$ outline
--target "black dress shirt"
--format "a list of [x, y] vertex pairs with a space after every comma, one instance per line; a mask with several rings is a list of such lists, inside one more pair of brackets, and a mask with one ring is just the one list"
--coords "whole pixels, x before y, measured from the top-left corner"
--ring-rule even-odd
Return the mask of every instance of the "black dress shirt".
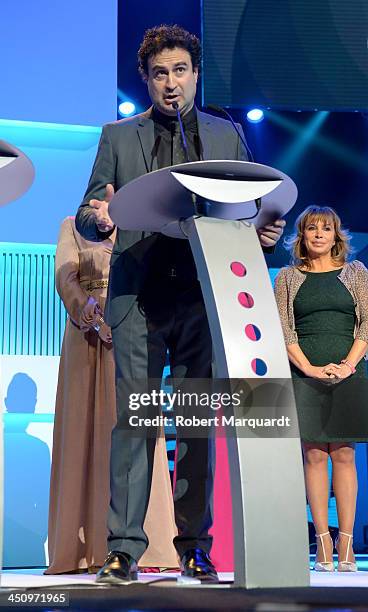
[[[152, 286], [158, 281], [168, 285], [172, 288], [181, 288], [190, 286], [197, 281], [197, 272], [188, 240], [168, 237], [159, 233], [151, 256], [149, 275], [146, 281]], [[171, 117], [163, 114], [154, 108], [152, 112], [152, 118], [154, 122], [155, 145], [153, 151], [153, 156], [157, 156], [157, 164], [159, 169], [180, 163], [186, 162], [186, 155], [183, 145], [178, 121], [176, 117]], [[189, 161], [198, 161], [200, 157], [200, 146], [197, 122], [197, 113], [194, 106], [182, 119], [188, 150]]]

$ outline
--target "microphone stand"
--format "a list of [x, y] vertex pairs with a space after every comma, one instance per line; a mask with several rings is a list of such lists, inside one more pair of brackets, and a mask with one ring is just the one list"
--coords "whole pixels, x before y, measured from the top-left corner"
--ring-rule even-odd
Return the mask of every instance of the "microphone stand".
[[[250, 159], [254, 164], [254, 158], [252, 152], [247, 143], [244, 136], [241, 133], [229, 112], [228, 112], [223, 108], [219, 106], [211, 104], [208, 104], [207, 107], [211, 110], [213, 110], [218, 113], [224, 114], [230, 121], [233, 127], [238, 135], [246, 150], [249, 154]], [[257, 213], [254, 216], [249, 218], [250, 219], [254, 218], [258, 214], [261, 209], [261, 198], [256, 198], [255, 201]]]
[[177, 117], [180, 129], [182, 142], [185, 153], [186, 160], [189, 164], [189, 155], [187, 143], [184, 130], [180, 112], [178, 103], [175, 100], [172, 104], [172, 106], [176, 112], [177, 113]]
[[213, 110], [218, 113], [225, 115], [230, 121], [233, 127], [237, 133], [240, 139], [248, 153], [249, 153], [250, 161], [254, 162], [254, 158], [252, 152], [247, 143], [244, 137], [241, 133], [229, 112], [228, 112], [223, 108], [219, 106], [211, 104], [208, 104], [207, 107], [211, 110]]

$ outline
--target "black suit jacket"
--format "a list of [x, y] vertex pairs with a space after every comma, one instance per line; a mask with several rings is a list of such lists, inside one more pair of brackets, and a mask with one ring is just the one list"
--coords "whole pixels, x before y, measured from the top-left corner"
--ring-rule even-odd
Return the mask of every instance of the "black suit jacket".
[[[94, 198], [104, 200], [106, 184], [111, 183], [116, 191], [129, 182], [150, 171], [157, 170], [157, 158], [154, 154], [154, 123], [151, 118], [152, 108], [144, 113], [113, 123], [107, 124], [103, 128], [96, 158], [88, 186], [83, 201], [78, 210], [76, 218], [76, 226], [81, 235], [88, 240], [97, 241], [105, 239], [108, 234], [100, 232], [95, 224], [93, 210], [89, 205], [89, 201]], [[152, 247], [158, 235], [147, 232], [120, 230], [119, 228], [112, 255], [108, 293], [105, 316], [110, 326], [116, 326], [126, 316], [140, 291], [145, 277]], [[200, 158], [204, 160], [218, 159], [247, 160], [247, 155], [243, 145], [230, 122], [199, 111], [197, 111], [198, 130], [200, 143]]]

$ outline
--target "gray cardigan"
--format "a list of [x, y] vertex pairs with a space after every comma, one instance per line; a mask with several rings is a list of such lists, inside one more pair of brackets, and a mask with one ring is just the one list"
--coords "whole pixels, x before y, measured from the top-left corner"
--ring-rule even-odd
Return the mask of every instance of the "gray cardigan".
[[[296, 266], [289, 266], [281, 269], [275, 280], [275, 295], [286, 344], [293, 344], [298, 343], [297, 333], [295, 329], [295, 322], [293, 304], [297, 293], [304, 281], [306, 277]], [[354, 336], [356, 338], [368, 342], [368, 271], [362, 262], [355, 260], [349, 263], [345, 263], [338, 277], [348, 290], [352, 296], [354, 303], [356, 315], [356, 326]]]

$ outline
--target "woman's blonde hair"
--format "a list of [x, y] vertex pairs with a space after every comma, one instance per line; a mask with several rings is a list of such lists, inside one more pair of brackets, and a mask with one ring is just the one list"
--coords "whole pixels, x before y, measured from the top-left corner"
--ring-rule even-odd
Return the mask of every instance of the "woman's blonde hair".
[[351, 252], [351, 248], [350, 243], [351, 237], [348, 231], [342, 228], [341, 221], [334, 209], [323, 205], [323, 207], [311, 205], [300, 214], [296, 220], [293, 234], [284, 240], [284, 247], [291, 252], [291, 264], [298, 267], [302, 267], [311, 268], [311, 263], [304, 242], [304, 232], [307, 225], [321, 221], [325, 222], [328, 221], [333, 225], [335, 233], [335, 243], [332, 248], [331, 253], [332, 258], [336, 266], [344, 264], [347, 260]]

